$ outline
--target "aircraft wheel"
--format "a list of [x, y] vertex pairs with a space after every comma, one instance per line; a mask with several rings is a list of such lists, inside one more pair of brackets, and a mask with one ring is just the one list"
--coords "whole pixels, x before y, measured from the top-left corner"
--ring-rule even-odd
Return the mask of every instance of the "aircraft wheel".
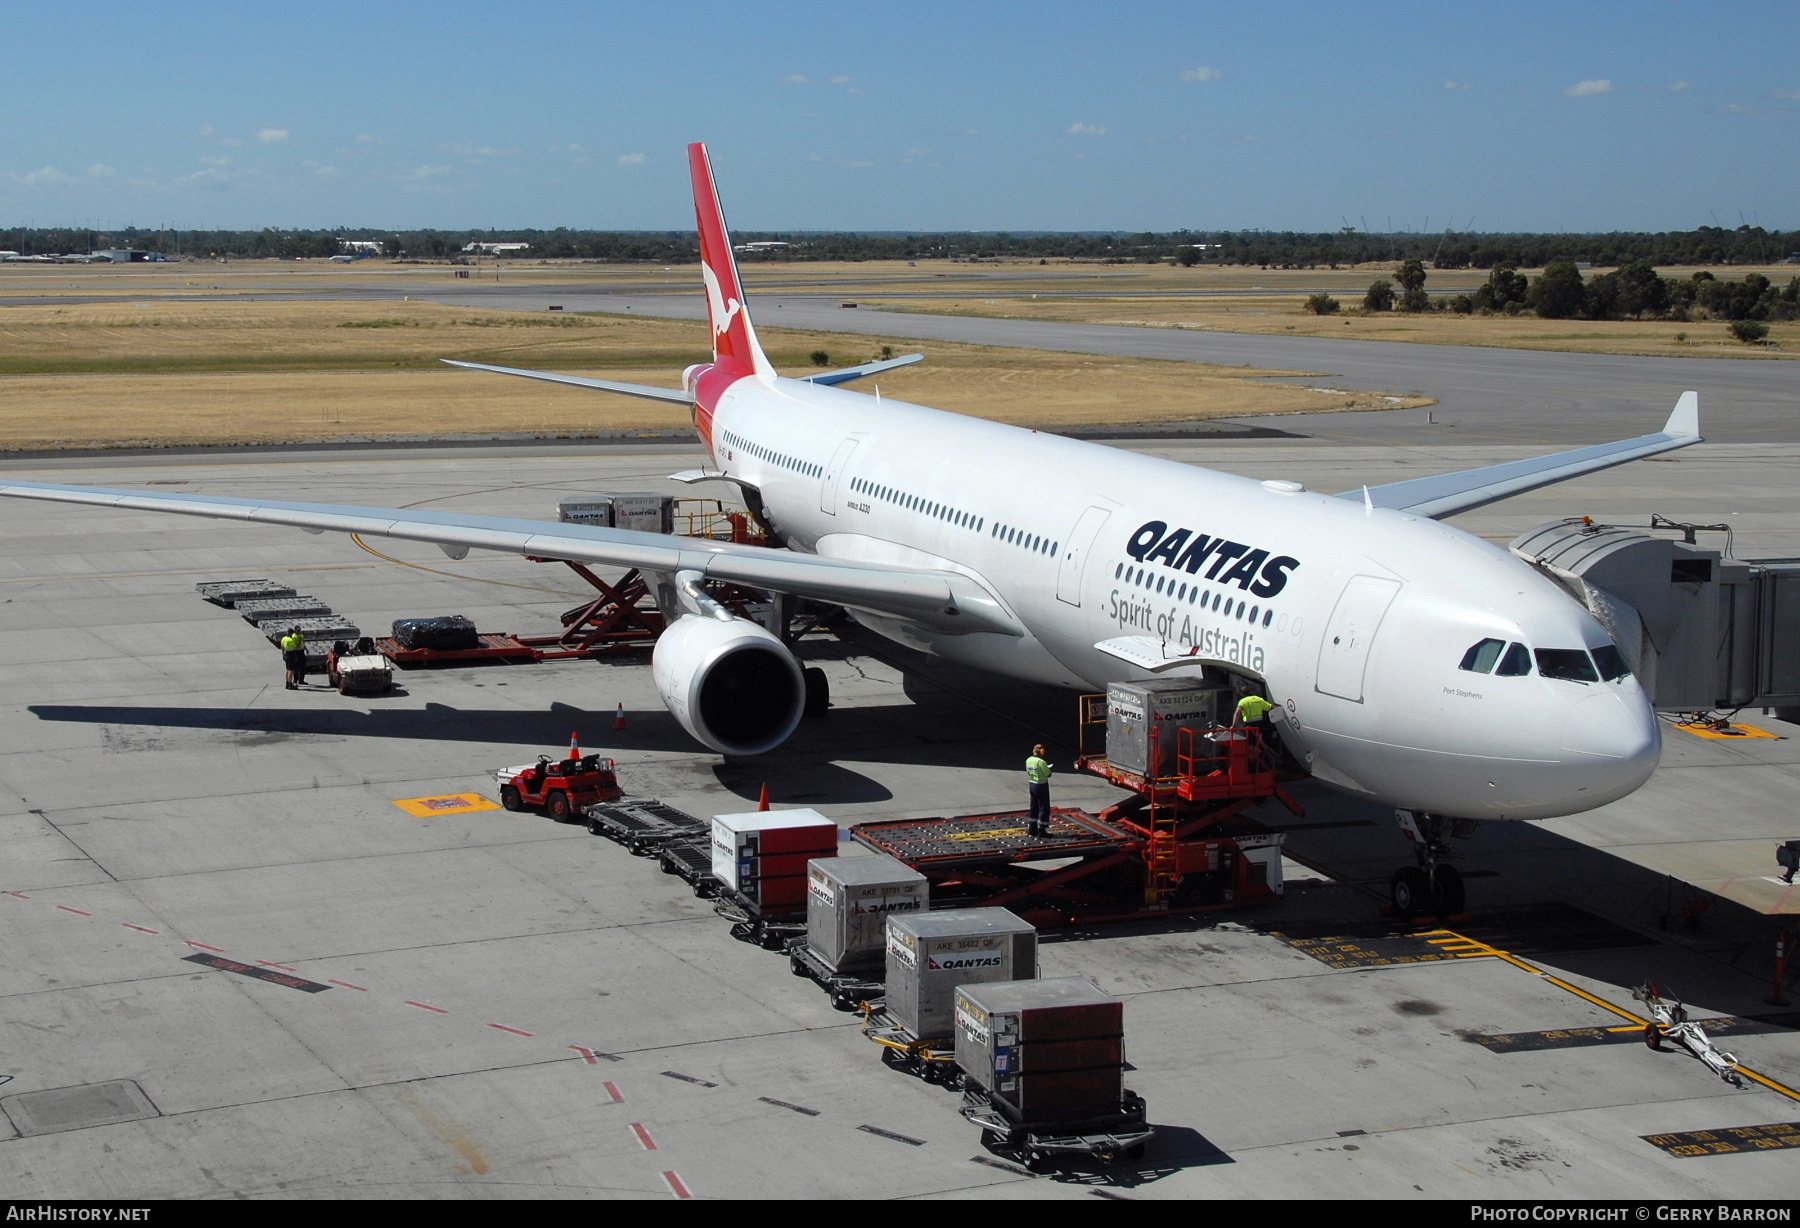
[[524, 809], [520, 793], [516, 787], [511, 785], [503, 785], [500, 790], [500, 800], [504, 810], [516, 812]]
[[1447, 864], [1438, 864], [1433, 870], [1431, 881], [1432, 897], [1436, 914], [1441, 917], [1459, 914], [1466, 908], [1466, 892], [1462, 876], [1456, 868]]
[[1430, 885], [1424, 872], [1417, 867], [1407, 866], [1396, 871], [1390, 881], [1390, 897], [1395, 911], [1402, 917], [1409, 918], [1430, 907]]
[[815, 667], [806, 667], [803, 672], [805, 691], [804, 716], [810, 718], [823, 717], [831, 707], [829, 681], [822, 669]]

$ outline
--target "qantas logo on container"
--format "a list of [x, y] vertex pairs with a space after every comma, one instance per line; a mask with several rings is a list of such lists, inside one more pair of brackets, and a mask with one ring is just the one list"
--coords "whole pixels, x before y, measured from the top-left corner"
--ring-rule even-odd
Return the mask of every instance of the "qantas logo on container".
[[1002, 955], [948, 958], [940, 960], [934, 957], [927, 957], [928, 970], [953, 970], [973, 968], [1000, 967], [1004, 962]]
[[1208, 564], [1203, 578], [1223, 584], [1234, 584], [1260, 598], [1270, 598], [1282, 591], [1288, 580], [1288, 573], [1300, 565], [1300, 560], [1286, 555], [1272, 556], [1270, 551], [1181, 528], [1171, 529], [1166, 522], [1154, 520], [1141, 525], [1131, 536], [1126, 552], [1139, 563], [1161, 565], [1195, 575]]

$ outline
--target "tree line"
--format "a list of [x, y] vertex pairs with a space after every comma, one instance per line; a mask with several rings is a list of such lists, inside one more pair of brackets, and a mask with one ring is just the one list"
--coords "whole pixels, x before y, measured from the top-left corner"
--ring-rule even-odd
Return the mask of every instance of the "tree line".
[[[1732, 230], [1714, 226], [1689, 231], [1592, 234], [1371, 234], [1349, 228], [1329, 233], [1247, 231], [1227, 232], [1051, 233], [1039, 232], [837, 233], [739, 232], [739, 242], [784, 242], [786, 248], [740, 255], [742, 262], [904, 259], [1068, 259], [1113, 262], [1230, 265], [1293, 269], [1414, 261], [1439, 269], [1545, 268], [1560, 261], [1619, 268], [1634, 264], [1722, 266], [1775, 263], [1800, 251], [1800, 231], [1781, 232], [1745, 225]], [[697, 241], [691, 232], [592, 231], [566, 228], [504, 230], [386, 230], [369, 228], [225, 230], [30, 228], [0, 228], [0, 248], [27, 255], [81, 253], [104, 248], [132, 247], [174, 255], [250, 258], [320, 258], [340, 253], [342, 240], [378, 242], [390, 257], [432, 260], [454, 258], [470, 242], [524, 242], [531, 258], [674, 264], [698, 261]]]

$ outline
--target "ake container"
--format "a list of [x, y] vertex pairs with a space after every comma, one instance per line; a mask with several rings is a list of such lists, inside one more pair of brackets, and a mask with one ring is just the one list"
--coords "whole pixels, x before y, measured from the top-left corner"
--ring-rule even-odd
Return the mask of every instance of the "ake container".
[[840, 973], [880, 970], [885, 960], [886, 922], [890, 916], [924, 913], [929, 907], [928, 879], [888, 854], [874, 855], [813, 860], [809, 865], [807, 891], [807, 944], [828, 966]]
[[1181, 728], [1206, 729], [1230, 723], [1234, 705], [1230, 688], [1196, 679], [1159, 678], [1141, 682], [1114, 682], [1108, 686], [1106, 755], [1109, 765], [1148, 778], [1176, 775], [1177, 735]]
[[1056, 1123], [1093, 1119], [1120, 1112], [1124, 1093], [1123, 1003], [1084, 977], [1022, 980], [962, 986], [957, 990], [955, 1012], [955, 1059], [967, 1078], [982, 1087], [1007, 1116], [1021, 1123]]
[[712, 818], [712, 874], [725, 886], [765, 910], [800, 912], [807, 907], [807, 862], [819, 858], [836, 858], [838, 849], [838, 829], [836, 823], [812, 808], [717, 815]]
[[890, 916], [887, 921], [885, 963], [886, 1009], [893, 1020], [919, 1040], [948, 1037], [953, 1030], [956, 993], [960, 985], [1031, 978], [1036, 975], [1037, 937], [1035, 928], [1004, 908], [976, 908]]

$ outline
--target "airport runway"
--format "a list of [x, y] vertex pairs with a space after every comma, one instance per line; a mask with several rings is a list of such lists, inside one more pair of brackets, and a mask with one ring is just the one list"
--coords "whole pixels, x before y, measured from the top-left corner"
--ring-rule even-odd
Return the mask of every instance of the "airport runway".
[[[1130, 1077], [1163, 1132], [1143, 1161], [1102, 1175], [1035, 1176], [986, 1154], [951, 1093], [886, 1069], [853, 1023], [777, 955], [742, 943], [676, 880], [583, 829], [493, 809], [412, 818], [395, 800], [493, 791], [488, 770], [581, 740], [618, 759], [624, 786], [701, 815], [749, 808], [765, 782], [777, 806], [813, 805], [839, 821], [1015, 808], [1023, 748], [1042, 738], [1066, 766], [1073, 736], [1069, 698], [923, 662], [867, 638], [807, 640], [805, 654], [830, 675], [836, 707], [771, 757], [728, 763], [690, 743], [659, 706], [643, 660], [408, 672], [391, 699], [281, 690], [278, 655], [235, 615], [199, 601], [195, 581], [266, 574], [319, 596], [372, 632], [400, 615], [465, 612], [488, 630], [544, 631], [586, 592], [552, 566], [374, 542], [390, 562], [337, 535], [10, 501], [0, 512], [0, 943], [0, 1165], [10, 1197], [42, 1197], [1102, 1197], [1791, 1198], [1791, 1156], [1671, 1151], [1664, 1134], [1800, 1121], [1800, 1101], [1768, 1088], [1730, 1089], [1689, 1058], [1620, 1039], [1621, 1016], [1499, 957], [1384, 936], [1376, 897], [1406, 848], [1386, 814], [1307, 788], [1303, 820], [1269, 806], [1266, 821], [1287, 831], [1297, 882], [1282, 905], [1179, 922], [1058, 934], [1042, 948], [1045, 975], [1086, 975], [1125, 997]], [[1765, 1003], [1767, 962], [1751, 920], [1718, 905], [1695, 931], [1659, 929], [1670, 867], [1690, 858], [1769, 872], [1774, 842], [1789, 830], [1800, 742], [1702, 743], [1671, 735], [1663, 771], [1635, 797], [1573, 820], [1485, 828], [1468, 848], [1476, 937], [1623, 1011], [1644, 976], [1673, 985], [1700, 1015], [1749, 1019], [1724, 1045], [1773, 1081], [1800, 1088], [1800, 1032]], [[278, 490], [316, 499], [548, 516], [560, 494], [650, 488], [695, 459], [691, 447], [583, 445], [9, 461], [19, 477], [244, 495]], [[1737, 524], [1739, 554], [1794, 554], [1798, 446], [1712, 444], [1472, 513], [1458, 523], [1498, 539], [1567, 513], [1638, 522], [1650, 511]], [[1183, 461], [1319, 484], [1387, 481], [1521, 454], [1443, 434], [1398, 447], [1317, 439], [1133, 444]], [[1062, 770], [1056, 801], [1097, 809], [1116, 793]]]
[[[752, 303], [758, 325], [853, 333], [893, 341], [942, 341], [1308, 372], [1300, 383], [1429, 396], [1437, 399], [1434, 430], [1466, 441], [1571, 447], [1657, 430], [1683, 390], [1699, 390], [1706, 436], [1731, 443], [1800, 443], [1800, 362], [1777, 360], [1641, 357], [1084, 324], [842, 308], [842, 295], [756, 293]], [[566, 311], [598, 311], [690, 319], [704, 319], [704, 298], [697, 293], [632, 293], [610, 287], [501, 285], [367, 287], [305, 298], [412, 299], [460, 306], [535, 311], [559, 304]], [[1426, 421], [1423, 410], [1296, 415], [1256, 421], [1294, 434], [1354, 442], [1411, 444]]]

